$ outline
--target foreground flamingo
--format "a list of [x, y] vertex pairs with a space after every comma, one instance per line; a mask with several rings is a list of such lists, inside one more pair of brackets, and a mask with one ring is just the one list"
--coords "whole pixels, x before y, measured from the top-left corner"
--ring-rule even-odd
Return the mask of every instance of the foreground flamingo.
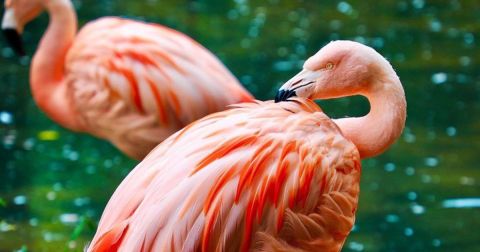
[[[404, 126], [406, 114], [406, 103], [402, 86], [390, 64], [380, 55], [369, 47], [351, 41], [336, 41], [327, 45], [305, 63], [304, 70], [281, 87], [276, 100], [280, 103], [260, 102], [240, 105], [236, 108], [208, 116], [191, 124], [163, 142], [138, 165], [119, 186], [107, 205], [88, 251], [325, 251], [339, 251], [353, 226], [358, 199], [361, 159], [381, 154], [399, 137]], [[371, 103], [371, 110], [365, 117], [330, 120], [311, 99], [325, 99], [352, 95], [365, 95]]]
[[138, 159], [142, 158], [157, 144], [187, 124], [210, 113], [222, 110], [229, 104], [253, 100], [252, 96], [245, 90], [215, 56], [206, 49], [185, 35], [162, 26], [112, 17], [104, 18], [87, 24], [76, 37], [77, 23], [76, 16], [70, 0], [5, 0], [6, 9], [2, 24], [4, 30], [12, 45], [19, 53], [23, 53], [18, 32], [22, 32], [24, 25], [46, 9], [50, 15], [50, 23], [33, 59], [30, 80], [33, 97], [40, 108], [52, 119], [63, 126], [76, 131], [87, 132], [101, 138], [107, 139], [128, 155]]

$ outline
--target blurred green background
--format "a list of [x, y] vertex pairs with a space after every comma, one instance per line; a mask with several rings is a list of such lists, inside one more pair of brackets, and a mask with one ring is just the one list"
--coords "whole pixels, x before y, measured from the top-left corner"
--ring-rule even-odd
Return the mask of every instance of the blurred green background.
[[[408, 102], [407, 126], [401, 138], [388, 152], [377, 158], [363, 161], [361, 196], [356, 224], [342, 251], [480, 251], [480, 166], [480, 75], [479, 60], [480, 4], [478, 0], [428, 0], [342, 1], [222, 0], [142, 0], [132, 1], [110, 0], [75, 0], [80, 25], [105, 15], [116, 15], [163, 24], [186, 33], [214, 52], [258, 99], [272, 99], [278, 86], [299, 71], [304, 60], [333, 39], [352, 39], [372, 46], [391, 61], [404, 85]], [[94, 232], [96, 224], [110, 195], [136, 162], [125, 157], [109, 144], [88, 135], [72, 133], [61, 128], [46, 117], [34, 104], [29, 89], [28, 76], [30, 57], [18, 59], [1, 39], [0, 51], [0, 251], [81, 251]], [[369, 110], [365, 98], [354, 98], [319, 102], [326, 113], [333, 117], [364, 114]], [[26, 27], [24, 38], [28, 54], [32, 55], [47, 25], [48, 15], [44, 14]]]

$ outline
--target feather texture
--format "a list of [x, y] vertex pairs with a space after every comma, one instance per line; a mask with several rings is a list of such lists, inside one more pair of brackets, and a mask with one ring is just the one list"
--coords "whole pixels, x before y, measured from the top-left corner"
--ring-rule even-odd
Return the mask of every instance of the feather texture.
[[[155, 149], [144, 161], [137, 166], [118, 188], [108, 203], [89, 251], [110, 251], [102, 249], [115, 246], [118, 241], [112, 238], [124, 234], [118, 251], [339, 251], [353, 224], [358, 197], [360, 168], [359, 155], [354, 145], [344, 138], [334, 123], [312, 101], [293, 98], [292, 102], [282, 103], [260, 102], [240, 105], [230, 110], [210, 115], [192, 124], [169, 138]], [[128, 223], [123, 230], [117, 228], [118, 223]], [[103, 235], [113, 231], [118, 235]]]
[[107, 17], [87, 24], [77, 36], [66, 57], [66, 70], [65, 79], [67, 86], [67, 94], [71, 100], [83, 130], [100, 137], [108, 139], [129, 155], [138, 158], [142, 157], [157, 144], [180, 128], [197, 119], [210, 113], [225, 109], [227, 105], [252, 99], [249, 95], [229, 72], [210, 52], [188, 37], [166, 27], [127, 20], [119, 18]]

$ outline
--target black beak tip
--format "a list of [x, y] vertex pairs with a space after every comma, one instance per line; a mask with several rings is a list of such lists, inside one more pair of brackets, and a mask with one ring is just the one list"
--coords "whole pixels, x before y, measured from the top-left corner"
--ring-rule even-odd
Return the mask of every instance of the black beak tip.
[[281, 89], [283, 90], [278, 90], [275, 97], [275, 103], [281, 102], [282, 101], [286, 101], [288, 98], [296, 96], [296, 92], [293, 90], [285, 90]]
[[9, 46], [14, 50], [16, 54], [20, 56], [24, 56], [26, 55], [23, 45], [22, 39], [20, 35], [17, 31], [16, 29], [8, 28], [2, 30]]
[[280, 102], [282, 97], [283, 97], [285, 90], [278, 90], [275, 96], [275, 100], [274, 98], [275, 103], [276, 103]]

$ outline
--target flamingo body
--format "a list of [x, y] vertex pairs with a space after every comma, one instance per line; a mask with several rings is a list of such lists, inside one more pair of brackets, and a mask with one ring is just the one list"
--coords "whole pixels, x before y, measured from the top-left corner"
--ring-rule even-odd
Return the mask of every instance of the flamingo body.
[[240, 105], [234, 109], [210, 115], [188, 126], [163, 142], [142, 162], [136, 167], [117, 189], [107, 205], [94, 238], [88, 251], [339, 251], [353, 225], [359, 191], [360, 159], [357, 149], [351, 142], [344, 138], [336, 125], [310, 100], [297, 99], [287, 103], [260, 102]]
[[159, 25], [153, 25], [119, 18], [107, 17], [90, 23], [81, 30], [67, 54], [65, 64], [65, 80], [67, 87], [67, 96], [71, 101], [76, 117], [82, 130], [99, 137], [108, 139], [122, 150], [131, 156], [141, 158], [163, 140], [187, 124], [208, 114], [225, 109], [227, 105], [252, 99], [225, 67], [207, 50], [183, 34]]
[[50, 16], [50, 23], [33, 58], [30, 79], [33, 97], [38, 105], [48, 116], [61, 125], [72, 130], [85, 132], [110, 141], [129, 156], [141, 159], [160, 142], [189, 123], [208, 114], [225, 109], [227, 105], [252, 100], [253, 98], [217, 58], [205, 48], [184, 34], [160, 25], [112, 17], [105, 17], [89, 23], [77, 34], [77, 19], [70, 0], [10, 0], [5, 2], [6, 10], [1, 27], [13, 35], [12, 30], [21, 32], [25, 24], [46, 9]]

